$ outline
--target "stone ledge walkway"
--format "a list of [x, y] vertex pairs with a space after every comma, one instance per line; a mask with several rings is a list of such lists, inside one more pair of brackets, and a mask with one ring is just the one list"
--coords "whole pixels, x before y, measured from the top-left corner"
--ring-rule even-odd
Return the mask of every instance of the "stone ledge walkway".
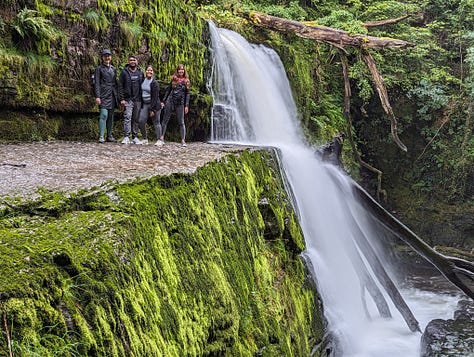
[[69, 192], [99, 186], [105, 182], [115, 181], [121, 182], [158, 175], [166, 175], [177, 172], [192, 173], [199, 167], [209, 162], [214, 161], [232, 152], [237, 152], [248, 148], [247, 146], [201, 143], [188, 143], [188, 147], [183, 147], [178, 143], [169, 142], [160, 147], [152, 145], [125, 145], [117, 143], [107, 143], [103, 144], [95, 143], [53, 141], [12, 144], [0, 144], [0, 197], [17, 196], [25, 198], [34, 198], [39, 188]]

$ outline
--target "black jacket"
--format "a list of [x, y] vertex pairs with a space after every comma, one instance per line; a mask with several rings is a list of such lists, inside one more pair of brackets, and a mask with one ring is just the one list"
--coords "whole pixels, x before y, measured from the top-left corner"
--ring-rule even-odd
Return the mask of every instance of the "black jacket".
[[117, 84], [116, 73], [115, 68], [111, 65], [108, 67], [102, 64], [96, 68], [94, 75], [95, 81], [94, 90], [95, 98], [101, 98], [101, 103], [100, 108], [109, 109], [114, 109], [117, 105]]
[[160, 87], [158, 82], [154, 79], [153, 78], [150, 84], [151, 94], [150, 92], [151, 96], [150, 110], [154, 112], [155, 114], [159, 112], [161, 109], [161, 103], [159, 95]]
[[[131, 72], [128, 63], [122, 71], [119, 78], [119, 95], [120, 101], [124, 100], [129, 101], [129, 100], [138, 101], [142, 101], [141, 92], [141, 85], [145, 76], [142, 71], [138, 66], [135, 72]], [[135, 80], [131, 80], [133, 76]]]
[[181, 82], [178, 82], [175, 88], [172, 87], [172, 82], [167, 86], [164, 96], [164, 101], [169, 102], [170, 100], [173, 105], [184, 105], [185, 107], [189, 107], [190, 96], [190, 92], [188, 87], [186, 86], [185, 81]]

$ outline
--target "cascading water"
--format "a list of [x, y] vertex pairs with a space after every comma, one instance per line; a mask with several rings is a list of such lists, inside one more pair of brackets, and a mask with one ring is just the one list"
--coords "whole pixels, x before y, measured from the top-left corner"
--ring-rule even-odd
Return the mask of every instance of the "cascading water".
[[[213, 70], [209, 86], [215, 102], [213, 110], [212, 142], [233, 142], [273, 146], [280, 149], [282, 165], [291, 187], [307, 246], [306, 254], [314, 267], [318, 288], [323, 300], [328, 327], [337, 340], [338, 348], [333, 355], [348, 356], [364, 356], [402, 357], [419, 356], [420, 334], [409, 331], [402, 317], [390, 303], [393, 319], [378, 318], [376, 306], [367, 299], [367, 305], [371, 318], [367, 315], [361, 299], [361, 288], [358, 276], [351, 261], [353, 252], [347, 248], [354, 234], [362, 234], [368, 238], [376, 236], [375, 227], [370, 217], [354, 197], [351, 189], [352, 181], [334, 166], [323, 164], [317, 157], [314, 150], [305, 144], [298, 125], [297, 112], [283, 65], [275, 52], [265, 47], [250, 44], [237, 33], [224, 29], [218, 29], [211, 21], [210, 26], [212, 45]], [[423, 328], [433, 318], [451, 318], [457, 299], [452, 296], [435, 294], [412, 289], [403, 291], [404, 297]]]

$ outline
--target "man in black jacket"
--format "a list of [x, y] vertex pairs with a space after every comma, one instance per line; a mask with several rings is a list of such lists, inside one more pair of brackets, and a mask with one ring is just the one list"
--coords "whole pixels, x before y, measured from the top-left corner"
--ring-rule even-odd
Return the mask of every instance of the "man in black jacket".
[[[142, 70], [138, 66], [138, 61], [136, 55], [128, 55], [128, 63], [121, 72], [119, 79], [119, 93], [121, 104], [124, 109], [124, 138], [121, 144], [127, 144], [131, 143], [136, 144], [140, 144], [140, 140], [138, 139], [139, 115], [141, 104], [141, 87], [144, 77]], [[130, 132], [132, 135], [132, 141], [129, 140]]]
[[[117, 104], [117, 82], [115, 69], [111, 64], [111, 59], [112, 53], [108, 48], [101, 51], [102, 62], [96, 69], [94, 75], [94, 88], [95, 100], [100, 109], [99, 124], [99, 143], [104, 143], [105, 139], [109, 142], [116, 142], [112, 134], [114, 118], [114, 111]], [[107, 136], [104, 140], [105, 129], [107, 129]]]

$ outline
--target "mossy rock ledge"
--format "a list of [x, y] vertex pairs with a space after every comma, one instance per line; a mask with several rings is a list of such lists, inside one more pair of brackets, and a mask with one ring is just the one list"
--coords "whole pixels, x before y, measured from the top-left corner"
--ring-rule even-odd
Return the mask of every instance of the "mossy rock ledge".
[[318, 348], [323, 338], [323, 321], [316, 292], [300, 255], [304, 247], [302, 232], [283, 185], [274, 150], [245, 150], [204, 165], [192, 174], [172, 174], [99, 187], [74, 193], [45, 192], [41, 197], [31, 201], [7, 199], [0, 206], [0, 252], [1, 256], [0, 293], [1, 334], [0, 339], [0, 356], [103, 356], [299, 356], [320, 355]]

